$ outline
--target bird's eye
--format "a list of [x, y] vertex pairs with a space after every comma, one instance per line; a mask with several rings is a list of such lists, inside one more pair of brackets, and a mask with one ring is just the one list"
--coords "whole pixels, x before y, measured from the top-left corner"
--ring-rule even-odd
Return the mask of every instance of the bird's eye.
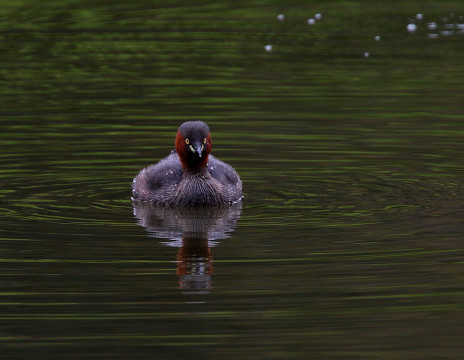
[[188, 138], [186, 140], [185, 138], [185, 143], [188, 145], [190, 142]]
[[204, 138], [203, 143], [206, 144], [207, 140], [208, 139]]

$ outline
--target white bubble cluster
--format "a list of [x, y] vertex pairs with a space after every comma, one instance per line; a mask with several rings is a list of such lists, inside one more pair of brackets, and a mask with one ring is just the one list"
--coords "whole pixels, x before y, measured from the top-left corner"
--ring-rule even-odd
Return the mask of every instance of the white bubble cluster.
[[[448, 15], [443, 17], [437, 21], [429, 21], [429, 17], [427, 22], [423, 21], [425, 17], [423, 13], [418, 12], [413, 16], [409, 17], [408, 23], [406, 25], [406, 29], [408, 33], [413, 34], [417, 33], [423, 34], [424, 30], [428, 30], [428, 32], [425, 36], [430, 39], [436, 39], [442, 36], [464, 35], [464, 16], [457, 14], [451, 13]], [[308, 25], [314, 25], [323, 18], [321, 13], [315, 13], [312, 17], [307, 19], [306, 21]], [[269, 44], [264, 46], [265, 52], [269, 52], [273, 51], [273, 46]], [[285, 14], [277, 14], [277, 20], [282, 21], [286, 19]], [[380, 35], [376, 35], [372, 38], [378, 43], [382, 39]], [[366, 50], [363, 54], [364, 58], [368, 58], [372, 55]]]
[[[464, 19], [463, 15], [459, 16], [451, 12], [448, 16], [443, 16], [437, 21], [430, 21], [425, 24], [426, 30], [428, 31], [427, 38], [432, 39], [436, 39], [442, 36], [464, 35], [464, 24], [462, 23]], [[418, 25], [414, 24], [414, 22], [407, 25], [407, 30], [411, 33], [415, 32], [418, 28]], [[416, 15], [416, 20], [421, 20], [425, 17], [420, 13]]]

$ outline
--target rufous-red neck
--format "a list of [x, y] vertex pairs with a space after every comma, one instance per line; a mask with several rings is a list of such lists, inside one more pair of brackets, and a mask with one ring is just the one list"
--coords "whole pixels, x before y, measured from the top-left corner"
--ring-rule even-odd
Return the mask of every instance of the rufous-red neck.
[[179, 131], [176, 136], [175, 147], [183, 168], [188, 171], [193, 172], [197, 172], [201, 171], [206, 168], [208, 161], [209, 154], [211, 150], [211, 137], [209, 133], [207, 136], [207, 141], [204, 145], [202, 156], [199, 159], [198, 154], [194, 153], [189, 149], [189, 145], [185, 142], [186, 140]]

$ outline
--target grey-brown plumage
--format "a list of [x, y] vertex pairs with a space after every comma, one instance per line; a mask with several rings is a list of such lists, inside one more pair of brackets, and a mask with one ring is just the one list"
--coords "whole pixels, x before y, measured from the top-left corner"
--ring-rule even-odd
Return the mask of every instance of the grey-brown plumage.
[[212, 146], [208, 125], [199, 121], [191, 121], [181, 125], [176, 137], [176, 150], [159, 162], [144, 169], [134, 178], [132, 189], [132, 199], [136, 201], [145, 201], [161, 205], [176, 206], [195, 206], [226, 205], [239, 201], [242, 196], [242, 184], [239, 176], [235, 170], [229, 165], [209, 154]]

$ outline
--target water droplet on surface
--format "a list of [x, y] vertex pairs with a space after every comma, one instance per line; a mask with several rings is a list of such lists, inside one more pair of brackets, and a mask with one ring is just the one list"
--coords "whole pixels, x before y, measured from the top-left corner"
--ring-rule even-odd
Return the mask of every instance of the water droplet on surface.
[[271, 52], [273, 48], [272, 45], [267, 45], [263, 48], [265, 48], [265, 51], [270, 52]]
[[438, 34], [434, 33], [432, 34], [428, 34], [428, 38], [432, 39], [436, 39], [440, 36]]
[[364, 54], [364, 58], [369, 58], [370, 54], [369, 52], [364, 52], [363, 56]]
[[316, 21], [314, 18], [311, 18], [307, 20], [307, 23], [310, 25], [314, 25]]
[[407, 28], [408, 32], [413, 33], [417, 30], [417, 26], [413, 23], [411, 23], [407, 25]]
[[315, 19], [320, 20], [322, 18], [322, 14], [320, 13], [316, 13], [314, 16]]
[[283, 14], [278, 14], [277, 16], [277, 20], [281, 21], [285, 20], [285, 15]]
[[380, 41], [381, 39], [381, 37], [377, 35], [377, 36], [374, 37], [375, 41]]
[[416, 13], [416, 19], [418, 20], [422, 20], [423, 18], [423, 14], [422, 13], [418, 13], [417, 15]]
[[427, 24], [427, 28], [430, 30], [434, 30], [438, 27], [437, 26], [436, 22], [431, 22]]

